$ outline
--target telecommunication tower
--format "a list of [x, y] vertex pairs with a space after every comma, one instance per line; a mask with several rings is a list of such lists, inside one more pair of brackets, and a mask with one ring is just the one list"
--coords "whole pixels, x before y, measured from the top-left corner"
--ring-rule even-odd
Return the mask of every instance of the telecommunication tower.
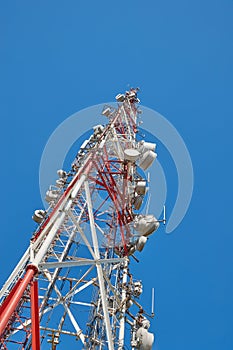
[[155, 145], [138, 137], [138, 117], [141, 112], [138, 108], [139, 100], [137, 96], [138, 89], [132, 89], [116, 96], [117, 106], [104, 106], [102, 113], [107, 119], [107, 124], [94, 126], [92, 135], [81, 146], [69, 171], [57, 170], [58, 180], [46, 191], [47, 210], [35, 210], [33, 219], [38, 225], [31, 238], [29, 247], [0, 291], [0, 349], [66, 349], [67, 340], [71, 349], [105, 349], [114, 350], [132, 349], [151, 350], [155, 337], [149, 330], [150, 323], [149, 318], [153, 317], [153, 305], [151, 314], [146, 313], [139, 299], [142, 292], [142, 282], [136, 279], [130, 271], [130, 266], [137, 258], [134, 254], [143, 250], [149, 236], [159, 228], [159, 221], [151, 214], [142, 214], [143, 200], [147, 196], [148, 184], [144, 171], [148, 169], [156, 158]]

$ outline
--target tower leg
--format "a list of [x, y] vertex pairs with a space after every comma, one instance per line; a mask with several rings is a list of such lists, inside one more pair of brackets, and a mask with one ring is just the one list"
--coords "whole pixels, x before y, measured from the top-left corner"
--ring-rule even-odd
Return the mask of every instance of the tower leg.
[[39, 315], [38, 296], [38, 281], [33, 281], [31, 285], [31, 291], [30, 289], [31, 297], [31, 316], [32, 328], [31, 326], [32, 332], [32, 350], [40, 350], [40, 324]]
[[126, 292], [127, 274], [128, 270], [127, 272], [128, 263], [126, 261], [123, 272], [122, 287], [122, 304], [123, 302], [122, 310], [122, 315], [120, 320], [119, 337], [119, 345], [118, 350], [123, 350], [124, 348], [125, 327], [125, 321], [126, 303]]

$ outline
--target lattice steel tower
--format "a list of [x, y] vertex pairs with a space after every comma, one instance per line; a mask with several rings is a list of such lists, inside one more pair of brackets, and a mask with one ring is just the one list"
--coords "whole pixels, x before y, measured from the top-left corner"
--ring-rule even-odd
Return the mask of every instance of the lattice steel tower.
[[58, 179], [55, 184], [50, 186], [46, 194], [46, 200], [49, 206], [46, 210], [36, 210], [32, 219], [37, 222], [38, 226], [31, 239], [29, 247], [0, 291], [0, 349], [7, 349], [108, 349], [151, 349], [155, 337], [148, 330], [150, 323], [147, 318], [153, 315], [153, 308], [151, 315], [146, 314], [138, 300], [142, 291], [142, 283], [130, 273], [130, 263], [138, 259], [133, 255], [137, 251], [141, 252], [149, 235], [159, 228], [159, 221], [153, 215], [141, 214], [140, 209], [147, 192], [148, 182], [144, 172], [156, 158], [155, 145], [138, 138], [138, 89], [131, 89], [123, 94], [116, 95], [117, 107], [104, 106], [102, 113], [108, 119], [106, 125], [98, 125], [94, 127], [92, 136], [83, 143], [69, 171], [58, 170]]

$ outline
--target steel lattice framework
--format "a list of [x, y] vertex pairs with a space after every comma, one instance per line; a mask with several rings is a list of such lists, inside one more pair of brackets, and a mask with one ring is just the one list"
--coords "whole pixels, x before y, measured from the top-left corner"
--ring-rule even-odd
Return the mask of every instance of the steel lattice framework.
[[102, 113], [109, 119], [105, 126], [99, 125], [95, 126], [92, 136], [82, 144], [69, 172], [59, 170], [57, 183], [51, 186], [46, 193], [46, 199], [49, 204], [48, 210], [37, 210], [32, 218], [39, 224], [31, 239], [29, 247], [0, 291], [0, 349], [31, 349], [49, 348], [54, 349], [61, 344], [61, 348], [65, 348], [64, 344], [66, 337], [73, 338], [74, 344], [71, 349], [152, 349], [153, 335], [148, 332], [149, 320], [138, 299], [142, 291], [142, 283], [134, 279], [129, 268], [130, 261], [136, 259], [134, 252], [142, 250], [149, 235], [159, 227], [159, 221], [152, 215], [141, 215], [140, 209], [148, 184], [139, 168], [146, 170], [156, 157], [155, 145], [138, 139], [138, 106], [137, 89], [132, 89], [116, 96], [118, 103], [117, 107], [105, 106]]

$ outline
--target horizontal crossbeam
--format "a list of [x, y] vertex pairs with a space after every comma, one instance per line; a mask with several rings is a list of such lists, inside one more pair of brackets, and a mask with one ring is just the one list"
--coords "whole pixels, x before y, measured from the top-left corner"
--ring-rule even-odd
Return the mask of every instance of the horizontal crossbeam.
[[111, 258], [109, 259], [98, 259], [94, 260], [90, 259], [79, 259], [75, 261], [59, 262], [54, 262], [42, 263], [39, 265], [39, 269], [42, 270], [52, 269], [57, 268], [65, 268], [79, 266], [97, 265], [104, 264], [112, 264], [116, 263], [125, 262], [125, 260], [128, 258]]

